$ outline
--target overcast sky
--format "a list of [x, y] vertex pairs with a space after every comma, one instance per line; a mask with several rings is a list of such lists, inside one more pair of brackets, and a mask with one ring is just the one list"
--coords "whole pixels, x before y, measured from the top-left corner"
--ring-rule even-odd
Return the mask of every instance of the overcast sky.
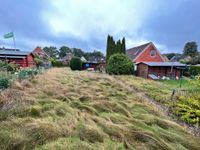
[[106, 38], [108, 34], [113, 35], [115, 39], [126, 37], [127, 49], [150, 41], [154, 42], [161, 53], [172, 52], [181, 52], [185, 43], [188, 41], [196, 41], [200, 46], [200, 0], [0, 0], [0, 47], [13, 47], [12, 39], [3, 39], [3, 35], [8, 32], [14, 31], [16, 42], [16, 46], [22, 50], [32, 51], [37, 46], [55, 46], [59, 47], [65, 45], [72, 47], [80, 48], [86, 51], [100, 50], [105, 53]]

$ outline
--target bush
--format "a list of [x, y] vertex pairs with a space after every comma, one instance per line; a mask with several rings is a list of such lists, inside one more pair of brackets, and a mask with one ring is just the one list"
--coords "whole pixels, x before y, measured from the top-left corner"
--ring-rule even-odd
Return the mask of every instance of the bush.
[[181, 120], [185, 121], [189, 123], [195, 124], [196, 126], [200, 126], [200, 94], [190, 94], [189, 98], [188, 96], [182, 96], [180, 97], [178, 102], [173, 104], [172, 110], [176, 115], [180, 116]]
[[34, 61], [35, 60], [37, 67], [44, 65], [43, 64], [43, 57], [42, 59], [39, 55], [35, 55]]
[[190, 69], [190, 75], [194, 75], [195, 76], [200, 74], [200, 66], [191, 66]]
[[81, 70], [82, 68], [82, 62], [80, 58], [78, 57], [73, 57], [70, 62], [70, 68], [73, 70]]
[[52, 66], [57, 67], [64, 67], [69, 66], [60, 61], [52, 61]]
[[6, 77], [4, 77], [0, 76], [0, 89], [5, 89], [9, 87], [9, 79]]
[[124, 54], [115, 54], [111, 56], [108, 61], [107, 67], [106, 69], [107, 73], [111, 74], [120, 75], [128, 75], [133, 74], [134, 70], [134, 66], [132, 61]]
[[19, 67], [17, 64], [11, 63], [0, 61], [0, 71], [7, 71], [12, 73], [16, 72], [18, 67]]
[[21, 80], [22, 79], [26, 79], [34, 76], [35, 75], [39, 74], [40, 72], [41, 74], [41, 69], [39, 68], [40, 69], [32, 68], [34, 69], [29, 68], [31, 69], [25, 69], [21, 70], [18, 74], [18, 78]]

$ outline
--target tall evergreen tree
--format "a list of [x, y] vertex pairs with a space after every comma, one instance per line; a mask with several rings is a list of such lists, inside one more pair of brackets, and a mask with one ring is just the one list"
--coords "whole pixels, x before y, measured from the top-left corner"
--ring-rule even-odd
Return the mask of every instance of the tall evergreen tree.
[[116, 53], [121, 53], [121, 42], [122, 41], [118, 40], [115, 46], [116, 48]]
[[122, 53], [126, 54], [126, 45], [125, 38], [123, 36], [122, 43]]
[[106, 54], [106, 60], [107, 62], [110, 56], [111, 44], [111, 36], [109, 34], [107, 37], [107, 41]]
[[119, 41], [115, 42], [112, 36], [108, 35], [107, 40], [106, 55], [106, 61], [108, 61], [111, 55], [118, 53], [121, 53], [126, 54], [125, 38], [123, 38], [121, 42], [121, 40], [117, 40]]
[[111, 43], [110, 56], [114, 54], [115, 54], [116, 51], [114, 38], [111, 36]]

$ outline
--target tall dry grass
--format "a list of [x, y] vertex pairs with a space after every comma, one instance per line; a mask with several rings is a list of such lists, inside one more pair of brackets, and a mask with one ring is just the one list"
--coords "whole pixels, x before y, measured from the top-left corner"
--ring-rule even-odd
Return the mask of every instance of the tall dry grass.
[[174, 122], [160, 111], [154, 106], [144, 101], [143, 97], [137, 95], [137, 92], [132, 90], [127, 82], [133, 86], [142, 88], [139, 83], [144, 81], [138, 79], [136, 84], [134, 77], [128, 76], [124, 76], [116, 77], [103, 74], [77, 71], [73, 72], [65, 68], [53, 68], [41, 75], [39, 75], [32, 79], [21, 82], [17, 82], [9, 89], [2, 92], [0, 96], [0, 149], [78, 149], [200, 149], [199, 138], [191, 136], [184, 128]]

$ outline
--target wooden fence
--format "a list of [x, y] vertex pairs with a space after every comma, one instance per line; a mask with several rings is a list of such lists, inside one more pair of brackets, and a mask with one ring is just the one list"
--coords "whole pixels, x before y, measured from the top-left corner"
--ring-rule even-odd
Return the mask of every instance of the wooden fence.
[[171, 97], [171, 101], [172, 99], [173, 101], [174, 97], [180, 96], [184, 96], [188, 97], [194, 94], [200, 93], [200, 89], [173, 89]]

